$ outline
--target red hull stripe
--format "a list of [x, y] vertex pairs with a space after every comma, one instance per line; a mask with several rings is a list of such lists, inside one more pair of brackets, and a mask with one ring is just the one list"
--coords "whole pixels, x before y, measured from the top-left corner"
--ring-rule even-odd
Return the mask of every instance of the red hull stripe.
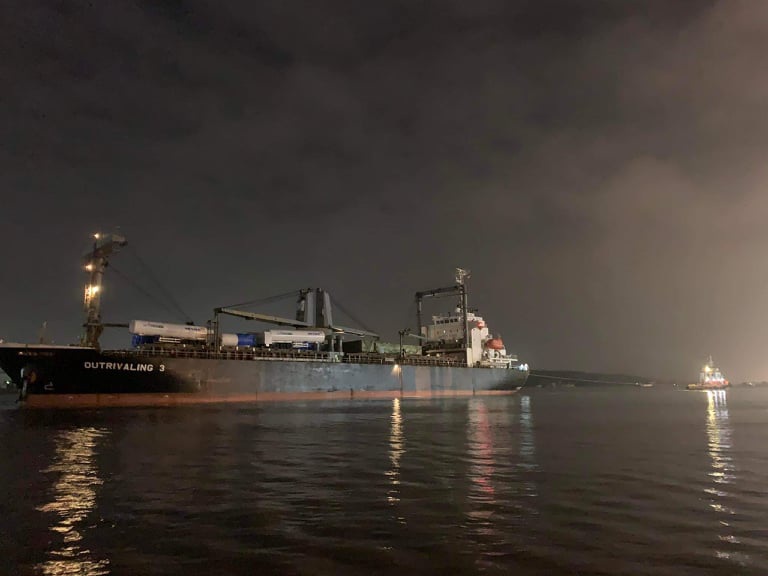
[[24, 403], [26, 408], [49, 408], [122, 406], [126, 407], [147, 406], [172, 406], [197, 404], [238, 403], [323, 400], [397, 398], [428, 398], [506, 395], [514, 394], [518, 390], [468, 391], [406, 391], [393, 390], [391, 391], [352, 391], [288, 393], [274, 392], [267, 392], [255, 394], [225, 395], [217, 395], [186, 393], [166, 394], [162, 393], [108, 394], [56, 394], [30, 395]]

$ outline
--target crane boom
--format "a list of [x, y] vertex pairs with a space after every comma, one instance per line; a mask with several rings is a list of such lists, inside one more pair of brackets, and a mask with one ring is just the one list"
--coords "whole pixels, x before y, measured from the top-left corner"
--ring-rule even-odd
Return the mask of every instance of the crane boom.
[[460, 295], [463, 289], [463, 285], [458, 284], [451, 286], [445, 287], [424, 291], [416, 292], [415, 294], [417, 302], [424, 298], [430, 297], [443, 296], [456, 295]]
[[332, 331], [343, 333], [347, 333], [359, 336], [375, 338], [379, 338], [379, 334], [365, 330], [361, 329], [345, 327], [336, 325], [333, 325], [329, 327]]
[[232, 308], [221, 307], [214, 310], [215, 313], [221, 313], [250, 320], [261, 321], [274, 324], [298, 327], [312, 327], [313, 324], [295, 319], [285, 318], [269, 315], [246, 311], [237, 310]]
[[379, 338], [378, 334], [367, 330], [342, 326], [333, 323], [332, 308], [330, 296], [326, 291], [318, 289], [303, 289], [298, 292], [299, 296], [297, 315], [296, 319], [287, 318], [254, 312], [240, 310], [230, 307], [221, 307], [213, 309], [215, 314], [225, 314], [249, 320], [253, 320], [285, 326], [313, 328], [324, 330], [327, 334], [334, 333], [339, 335], [344, 334], [350, 334], [363, 337]]

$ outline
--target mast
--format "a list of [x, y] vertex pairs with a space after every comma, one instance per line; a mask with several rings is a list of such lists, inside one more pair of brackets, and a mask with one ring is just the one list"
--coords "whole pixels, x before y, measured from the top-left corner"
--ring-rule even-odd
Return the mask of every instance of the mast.
[[85, 269], [89, 274], [89, 280], [85, 287], [84, 293], [85, 331], [81, 339], [82, 345], [99, 348], [99, 339], [104, 327], [101, 321], [100, 309], [103, 275], [108, 263], [108, 257], [120, 248], [128, 244], [124, 237], [114, 234], [103, 234], [97, 233], [93, 235], [94, 241], [92, 250], [85, 254]]
[[470, 358], [472, 344], [469, 337], [468, 308], [468, 296], [466, 283], [466, 279], [470, 277], [470, 271], [460, 268], [456, 268], [456, 275], [455, 279], [458, 286], [460, 286], [461, 309], [463, 326], [464, 344], [467, 366], [471, 365]]

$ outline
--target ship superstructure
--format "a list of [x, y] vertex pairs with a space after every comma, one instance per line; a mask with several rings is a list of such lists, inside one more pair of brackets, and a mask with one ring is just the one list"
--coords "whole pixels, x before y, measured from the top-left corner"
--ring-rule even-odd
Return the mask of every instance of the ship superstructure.
[[[469, 366], [488, 368], [510, 368], [515, 366], [521, 370], [528, 370], [527, 364], [520, 364], [516, 355], [507, 353], [505, 346], [500, 336], [492, 336], [484, 319], [475, 312], [468, 309], [468, 292], [466, 280], [469, 276], [469, 271], [460, 268], [456, 269], [456, 285], [416, 293], [417, 324], [424, 342], [424, 354], [434, 357], [459, 357]], [[425, 298], [437, 296], [456, 296], [458, 300], [454, 311], [448, 314], [432, 315], [432, 325], [422, 325], [422, 303]]]
[[721, 371], [715, 364], [711, 355], [701, 369], [698, 382], [686, 385], [688, 390], [700, 390], [721, 389], [730, 387], [730, 382], [726, 379]]

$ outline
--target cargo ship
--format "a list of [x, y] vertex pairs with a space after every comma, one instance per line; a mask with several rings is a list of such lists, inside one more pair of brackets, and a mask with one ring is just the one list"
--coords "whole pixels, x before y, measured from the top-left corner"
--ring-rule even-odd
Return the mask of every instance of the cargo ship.
[[701, 369], [698, 382], [689, 384], [686, 387], [687, 390], [711, 390], [722, 389], [730, 387], [730, 382], [726, 380], [720, 369], [715, 366], [711, 356]]
[[[415, 293], [417, 330], [401, 329], [399, 344], [387, 344], [369, 330], [342, 326], [334, 322], [331, 295], [323, 289], [308, 288], [296, 291], [296, 316], [286, 318], [230, 306], [213, 308], [213, 318], [203, 326], [139, 320], [119, 324], [102, 322], [100, 306], [104, 274], [110, 258], [128, 243], [123, 236], [95, 234], [92, 248], [83, 257], [89, 277], [84, 293], [85, 330], [78, 345], [0, 343], [0, 366], [18, 387], [20, 406], [33, 407], [129, 406], [291, 400], [319, 400], [349, 398], [426, 397], [514, 393], [525, 383], [530, 368], [507, 350], [501, 338], [492, 336], [482, 317], [468, 308], [467, 271], [457, 268], [453, 285]], [[440, 296], [455, 297], [456, 307], [447, 314], [433, 315], [429, 324], [422, 322], [422, 301]], [[100, 348], [100, 336], [106, 327], [127, 329], [132, 345], [125, 349], [108, 350]], [[229, 333], [219, 330], [223, 315], [274, 327], [265, 330]], [[416, 337], [418, 345], [403, 343], [407, 337]]]

